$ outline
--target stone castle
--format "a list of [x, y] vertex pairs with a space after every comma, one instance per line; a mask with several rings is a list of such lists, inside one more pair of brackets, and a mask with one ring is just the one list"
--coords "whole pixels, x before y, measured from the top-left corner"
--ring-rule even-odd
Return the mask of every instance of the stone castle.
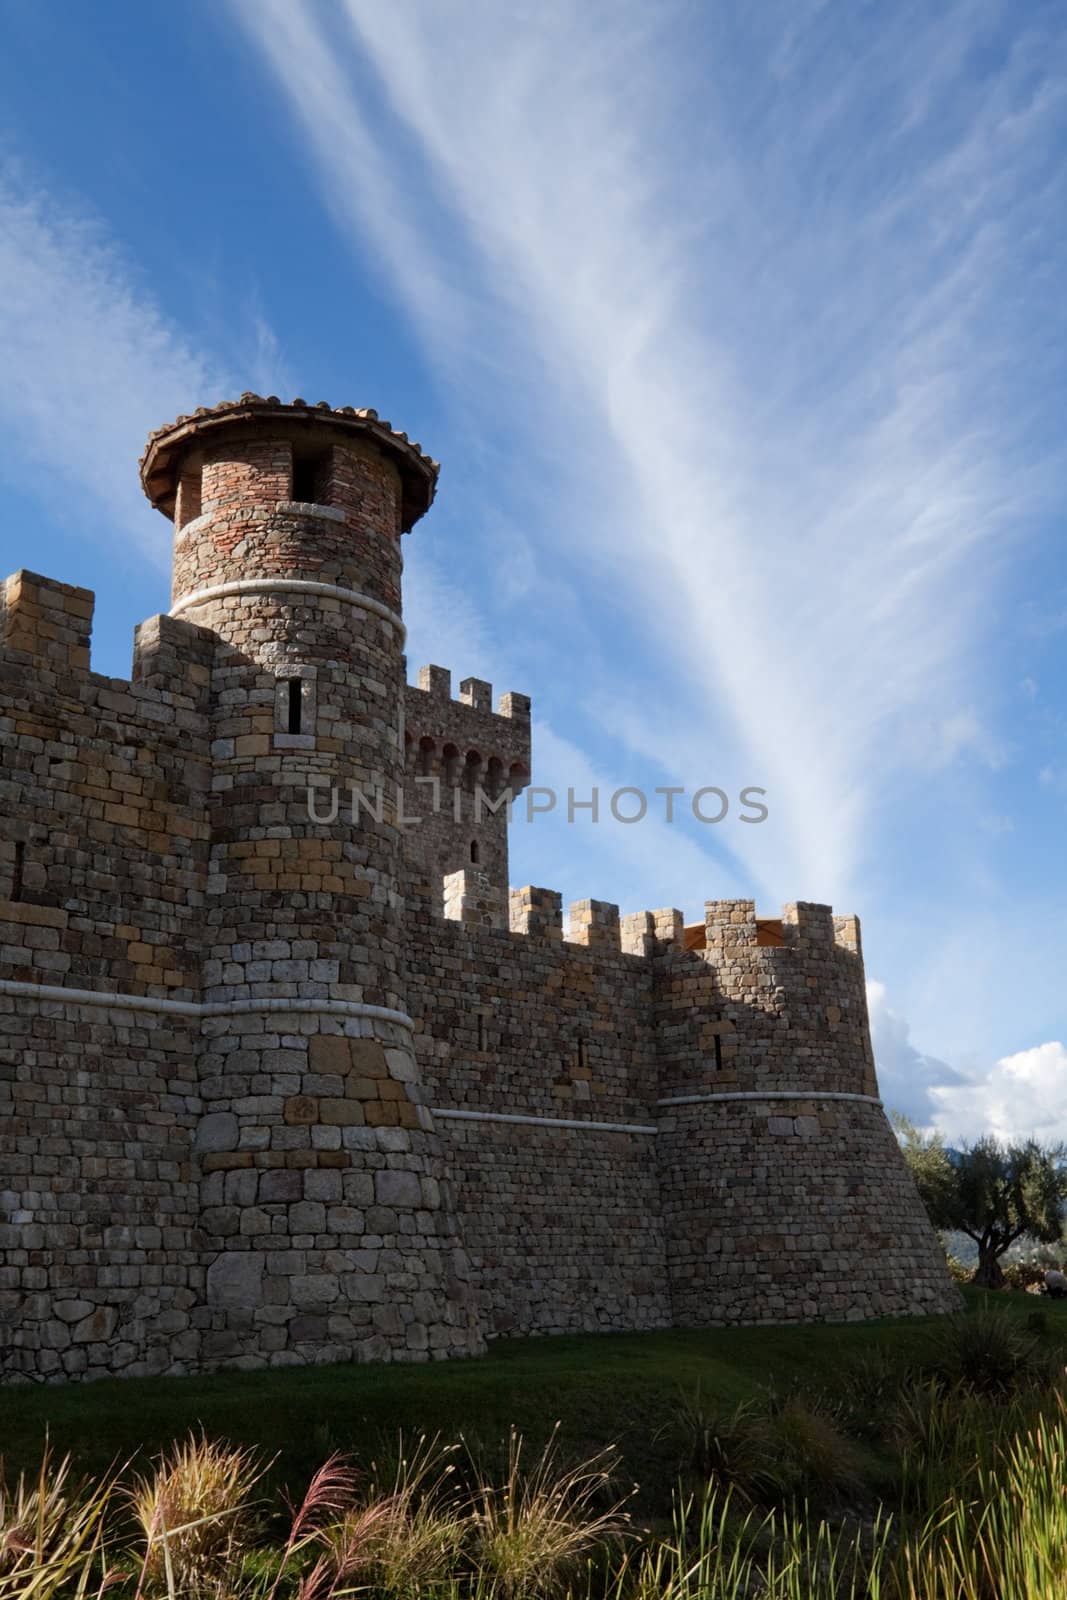
[[130, 681], [90, 671], [91, 593], [21, 570], [0, 590], [0, 1370], [10, 1381], [477, 1354], [495, 1336], [909, 1315], [954, 1309], [957, 1295], [880, 1105], [870, 1044], [858, 921], [805, 902], [762, 920], [747, 901], [713, 901], [695, 928], [672, 908], [626, 915], [598, 900], [573, 904], [565, 937], [559, 895], [534, 887], [508, 892], [506, 798], [530, 780], [530, 700], [467, 678], [453, 699], [448, 671], [430, 666], [406, 684], [400, 540], [432, 503], [437, 465], [374, 412], [245, 395], [153, 433], [140, 467], [148, 499], [174, 523], [173, 605], [137, 628]]

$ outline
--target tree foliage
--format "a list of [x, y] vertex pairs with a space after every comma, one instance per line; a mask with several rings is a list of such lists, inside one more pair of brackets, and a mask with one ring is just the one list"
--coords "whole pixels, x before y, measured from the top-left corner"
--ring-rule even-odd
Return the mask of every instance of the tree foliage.
[[933, 1225], [940, 1230], [961, 1230], [978, 1246], [979, 1261], [973, 1282], [991, 1289], [1004, 1285], [999, 1259], [1019, 1238], [1027, 1237], [1047, 1244], [1063, 1238], [1064, 1205], [1067, 1200], [1067, 1148], [1059, 1144], [1045, 1147], [1032, 1138], [1021, 1143], [1004, 1143], [989, 1135], [950, 1154], [940, 1134], [927, 1135], [899, 1115], [892, 1118], [901, 1147]]
[[892, 1113], [891, 1120], [906, 1161], [932, 1223], [938, 1230], [957, 1229], [960, 1225], [957, 1218], [959, 1212], [956, 1170], [941, 1133], [926, 1134], [900, 1113]]

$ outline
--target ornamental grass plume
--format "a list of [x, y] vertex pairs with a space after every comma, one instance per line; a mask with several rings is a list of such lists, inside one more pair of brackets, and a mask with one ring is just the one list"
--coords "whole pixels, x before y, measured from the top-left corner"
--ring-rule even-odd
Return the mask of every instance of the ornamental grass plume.
[[[283, 1579], [305, 1550], [323, 1544], [325, 1530], [348, 1513], [354, 1502], [357, 1479], [351, 1464], [339, 1453], [335, 1452], [315, 1471], [299, 1506], [290, 1506], [290, 1528], [266, 1600], [274, 1600]], [[325, 1555], [321, 1554], [301, 1581], [298, 1590], [301, 1600], [308, 1600], [336, 1586], [335, 1571]]]
[[414, 1596], [450, 1583], [454, 1579], [469, 1527], [469, 1502], [457, 1480], [453, 1459], [458, 1445], [442, 1446], [438, 1436], [421, 1436], [409, 1452], [401, 1435], [392, 1465], [373, 1464], [368, 1488], [340, 1519], [323, 1530], [326, 1564], [318, 1563], [315, 1581], [319, 1594], [327, 1577], [371, 1586], [376, 1593], [392, 1596]]
[[137, 1593], [165, 1591], [169, 1596], [210, 1594], [230, 1578], [253, 1539], [252, 1492], [267, 1468], [252, 1452], [191, 1435], [157, 1460], [153, 1472], [136, 1478], [127, 1498], [146, 1542]]
[[565, 1468], [559, 1460], [558, 1421], [545, 1447], [529, 1469], [523, 1462], [524, 1441], [514, 1428], [510, 1431], [507, 1473], [503, 1487], [480, 1486], [473, 1511], [474, 1558], [485, 1582], [513, 1600], [559, 1592], [584, 1559], [631, 1534], [629, 1515], [622, 1510], [634, 1491], [611, 1499], [617, 1453], [611, 1447], [574, 1466]]
[[72, 1481], [70, 1455], [54, 1462], [47, 1440], [35, 1478], [20, 1474], [14, 1486], [8, 1486], [0, 1460], [0, 1600], [48, 1600], [59, 1594], [77, 1599], [102, 1593], [114, 1578], [105, 1551], [105, 1516], [114, 1491], [114, 1477], [105, 1478], [94, 1490]]

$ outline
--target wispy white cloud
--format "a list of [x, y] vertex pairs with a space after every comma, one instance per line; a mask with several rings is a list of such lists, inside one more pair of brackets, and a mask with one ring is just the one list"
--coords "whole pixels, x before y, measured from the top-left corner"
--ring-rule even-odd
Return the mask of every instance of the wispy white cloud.
[[261, 312], [257, 310], [253, 315], [251, 348], [247, 359], [248, 383], [253, 392], [265, 395], [276, 394], [287, 397], [294, 393], [291, 371], [280, 342], [272, 327]]
[[1060, 768], [1052, 766], [1045, 766], [1039, 772], [1038, 778], [1040, 786], [1060, 796], [1067, 796], [1067, 768]]
[[[715, 51], [714, 20], [702, 7], [645, 8], [550, 0], [524, 23], [490, 3], [440, 9], [416, 5], [322, 7], [305, 0], [233, 0], [281, 85], [312, 149], [330, 207], [363, 248], [370, 242], [461, 400], [521, 432], [537, 472], [548, 462], [556, 514], [541, 554], [588, 579], [642, 634], [647, 648], [620, 681], [619, 697], [663, 707], [646, 749], [653, 762], [688, 737], [695, 767], [712, 731], [724, 767], [767, 774], [781, 823], [745, 843], [751, 876], [784, 892], [847, 900], [877, 833], [879, 792], [947, 757], [995, 764], [999, 739], [973, 716], [981, 617], [995, 569], [994, 541], [1048, 489], [1048, 455], [1017, 470], [1037, 412], [1019, 363], [1020, 309], [1003, 293], [1029, 269], [1019, 245], [1041, 228], [1051, 170], [1048, 137], [1062, 114], [1055, 35], [1021, 26], [991, 85], [966, 70], [975, 28], [971, 8], [871, 19], [861, 39], [839, 6], [757, 8], [728, 51]], [[709, 33], [690, 60], [683, 43], [707, 16]]]
[[[47, 503], [59, 522], [79, 534], [93, 534], [168, 572], [171, 538], [165, 522], [146, 505], [135, 468], [149, 430], [178, 414], [251, 386], [265, 393], [285, 382], [285, 362], [269, 322], [251, 299], [231, 316], [228, 341], [195, 337], [166, 312], [102, 217], [78, 197], [54, 192], [22, 162], [0, 159], [0, 348], [4, 349], [0, 415], [5, 437], [4, 472], [15, 485]], [[27, 559], [24, 549], [12, 551], [12, 559]]]
[[143, 286], [99, 219], [71, 201], [58, 201], [11, 162], [0, 168], [0, 346], [4, 352], [0, 410], [5, 439], [5, 469], [16, 483], [51, 501], [64, 522], [92, 526], [113, 541], [117, 534], [163, 569], [170, 563], [170, 537], [164, 522], [149, 509], [137, 483], [136, 466], [148, 429], [201, 402], [220, 386], [219, 368], [190, 345]]

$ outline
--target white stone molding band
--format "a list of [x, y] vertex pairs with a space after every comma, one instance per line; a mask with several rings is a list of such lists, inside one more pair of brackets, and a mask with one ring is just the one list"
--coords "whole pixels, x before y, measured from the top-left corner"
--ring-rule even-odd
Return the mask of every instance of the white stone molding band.
[[199, 1019], [263, 1013], [299, 1014], [365, 1018], [388, 1022], [413, 1032], [414, 1022], [406, 1013], [389, 1008], [352, 1001], [290, 997], [246, 998], [223, 1002], [193, 1002], [96, 990], [85, 990], [55, 985], [40, 985], [29, 982], [0, 979], [0, 995], [35, 999], [43, 1003], [56, 1003], [148, 1012]]
[[[656, 1126], [546, 1117], [500, 1112], [487, 1112], [433, 1107], [432, 1116], [445, 1120], [516, 1124], [647, 1135], [657, 1135], [661, 1130]], [[873, 1104], [881, 1108], [882, 1102], [877, 1097], [843, 1092], [832, 1092], [808, 1094], [801, 1092], [736, 1092], [660, 1099], [656, 1103], [661, 1106], [681, 1105], [734, 1100], [841, 1100]]]
[[[412, 1018], [399, 1010], [352, 1001], [290, 997], [245, 998], [222, 1002], [196, 1002], [0, 979], [0, 994], [42, 1002], [138, 1011], [197, 1019], [256, 1014], [294, 1014], [365, 1018], [390, 1023], [414, 1031]], [[649, 1135], [659, 1132], [654, 1126], [456, 1109], [433, 1108], [433, 1115], [442, 1119], [520, 1124]], [[845, 1101], [883, 1106], [880, 1097], [847, 1092], [798, 1090], [794, 1091], [742, 1091], [658, 1098], [657, 1106], [689, 1105], [730, 1101]]]
[[430, 1111], [435, 1118], [489, 1123], [521, 1124], [545, 1127], [649, 1135], [655, 1135], [659, 1130], [654, 1126], [614, 1123], [589, 1120], [555, 1118], [542, 1116], [454, 1109], [435, 1108]]
[[378, 616], [387, 621], [397, 630], [402, 642], [407, 634], [401, 617], [382, 602], [352, 589], [310, 580], [265, 577], [235, 580], [201, 589], [180, 597], [172, 604], [169, 615], [175, 617], [195, 606], [231, 596], [240, 598], [255, 597], [271, 593], [296, 593], [333, 598]]
[[792, 1091], [743, 1091], [668, 1097], [657, 1100], [656, 1105], [664, 1106], [698, 1104], [727, 1101], [763, 1101], [796, 1100], [844, 1101], [865, 1103], [882, 1106], [880, 1097], [848, 1092], [841, 1092], [796, 1090]]

